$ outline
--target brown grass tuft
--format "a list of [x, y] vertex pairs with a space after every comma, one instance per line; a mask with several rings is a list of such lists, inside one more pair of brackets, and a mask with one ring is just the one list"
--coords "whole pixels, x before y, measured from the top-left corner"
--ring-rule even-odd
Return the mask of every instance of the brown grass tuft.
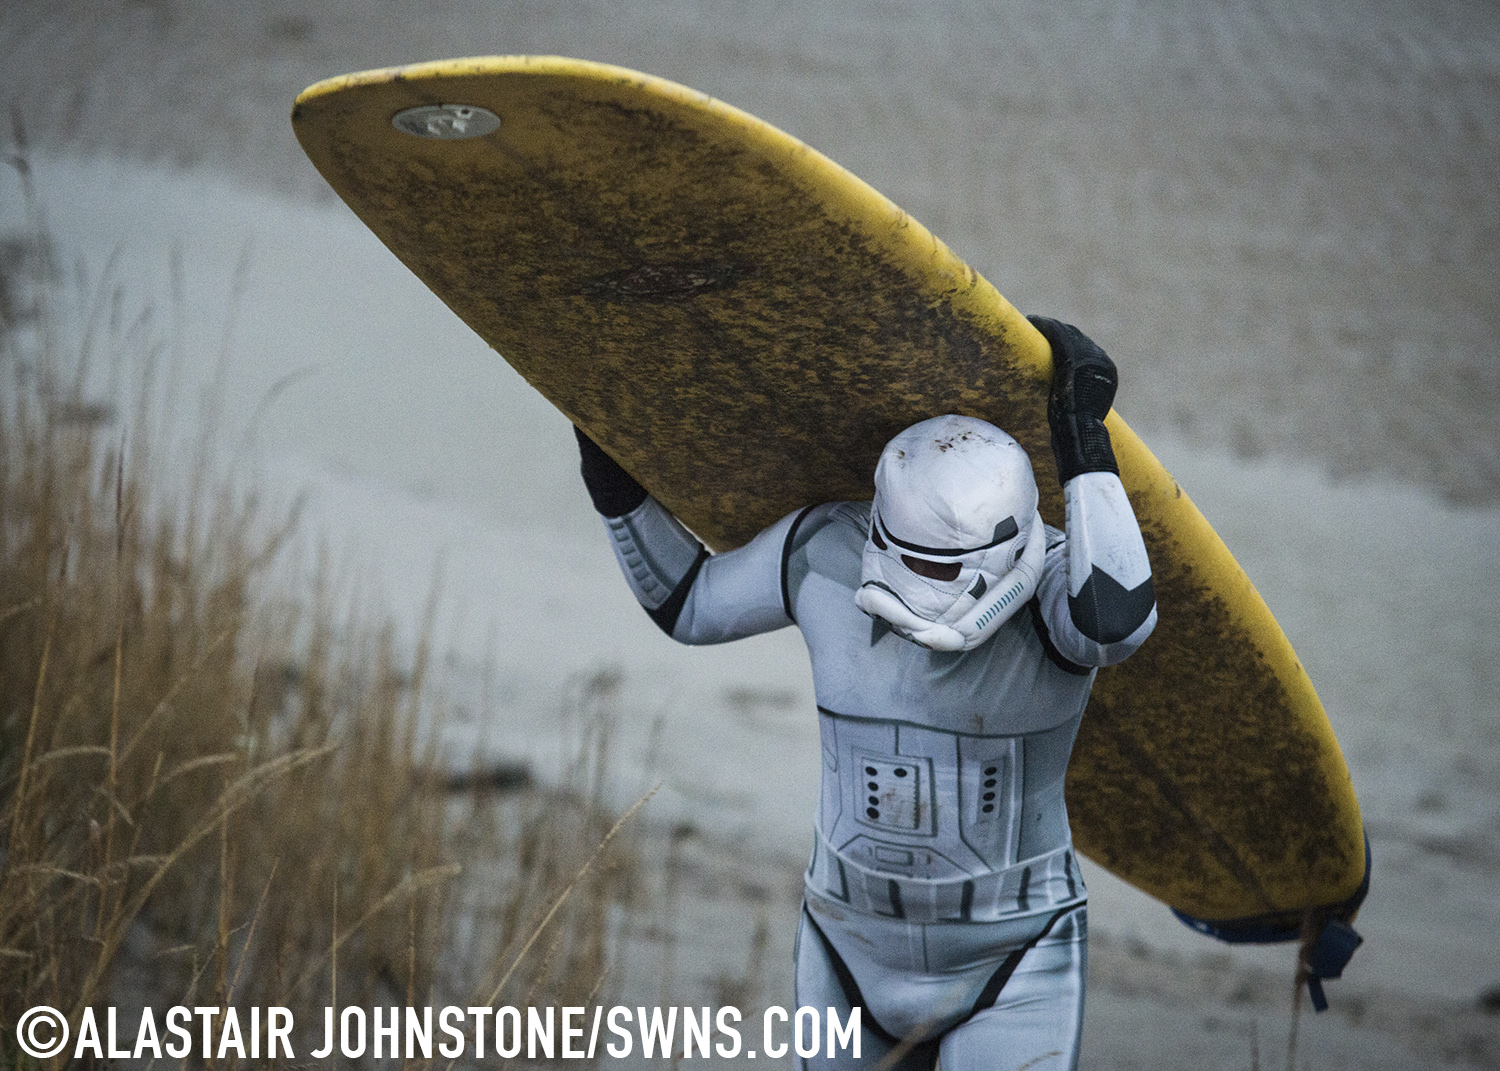
[[[45, 242], [31, 237], [0, 249], [0, 619], [0, 1067], [23, 1063], [10, 1032], [24, 1010], [43, 1003], [64, 1011], [76, 1032], [85, 1008], [190, 1005], [289, 1006], [313, 1039], [325, 1005], [580, 1001], [599, 990], [611, 962], [611, 911], [631, 882], [630, 851], [617, 841], [596, 852], [614, 824], [600, 803], [607, 735], [591, 720], [570, 790], [498, 794], [433, 777], [428, 742], [441, 709], [426, 643], [404, 660], [388, 627], [365, 624], [335, 596], [327, 567], [298, 599], [278, 597], [287, 524], [270, 524], [249, 496], [215, 489], [212, 463], [200, 460], [186, 492], [152, 485], [163, 471], [147, 428], [117, 426], [111, 407], [85, 396], [83, 358], [65, 375], [48, 320]], [[607, 709], [613, 684], [604, 674], [580, 685], [579, 708]], [[113, 339], [101, 328], [87, 346], [106, 351]], [[135, 412], [152, 408], [143, 387]]]

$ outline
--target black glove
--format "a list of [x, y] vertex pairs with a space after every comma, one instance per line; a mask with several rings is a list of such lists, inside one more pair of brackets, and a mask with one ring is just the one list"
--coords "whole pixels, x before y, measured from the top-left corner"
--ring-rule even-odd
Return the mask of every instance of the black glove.
[[1029, 320], [1051, 345], [1054, 364], [1053, 380], [1048, 405], [1048, 417], [1060, 484], [1065, 484], [1075, 476], [1085, 472], [1120, 472], [1103, 422], [1111, 407], [1118, 385], [1116, 366], [1100, 347], [1075, 327], [1045, 317], [1031, 316]]
[[638, 507], [649, 493], [612, 458], [580, 429], [574, 426], [581, 456], [581, 473], [596, 510], [603, 516], [610, 518], [623, 516]]

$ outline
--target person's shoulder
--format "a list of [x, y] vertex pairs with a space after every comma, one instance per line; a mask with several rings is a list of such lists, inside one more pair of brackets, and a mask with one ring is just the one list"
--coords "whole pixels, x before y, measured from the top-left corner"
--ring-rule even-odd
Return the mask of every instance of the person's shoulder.
[[821, 531], [854, 532], [863, 539], [869, 528], [871, 502], [833, 501], [819, 504], [805, 509], [800, 527], [807, 530], [808, 534]]
[[789, 550], [799, 549], [816, 540], [820, 542], [845, 542], [855, 538], [862, 543], [868, 530], [871, 503], [867, 502], [834, 501], [811, 505], [790, 513], [773, 527], [783, 530]]
[[861, 533], [865, 533], [869, 525], [872, 503], [867, 501], [844, 501], [825, 503], [821, 508], [826, 511], [826, 523], [849, 527]]

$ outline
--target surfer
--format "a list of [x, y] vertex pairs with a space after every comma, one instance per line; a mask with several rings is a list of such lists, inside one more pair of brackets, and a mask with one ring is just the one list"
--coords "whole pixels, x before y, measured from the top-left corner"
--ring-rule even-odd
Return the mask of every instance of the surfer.
[[[1074, 326], [1032, 317], [1052, 347], [1055, 368], [1047, 415], [1066, 507], [1065, 532], [1043, 525], [1030, 458], [1011, 436], [983, 420], [953, 414], [923, 421], [895, 436], [880, 455], [872, 501], [813, 504], [774, 523], [741, 548], [713, 556], [609, 456], [579, 431], [584, 480], [632, 591], [659, 627], [684, 644], [723, 642], [796, 624], [810, 653], [823, 751], [822, 785], [795, 957], [797, 1004], [861, 1012], [861, 1064], [873, 1066], [899, 1049], [896, 1067], [952, 1071], [995, 1066], [1076, 1067], [1086, 973], [1086, 892], [1072, 845], [1064, 798], [1066, 766], [1097, 668], [1125, 659], [1148, 637], [1157, 618], [1148, 557], [1103, 424], [1118, 384], [1109, 356]], [[849, 1058], [826, 1053], [806, 1063], [835, 1067]]]

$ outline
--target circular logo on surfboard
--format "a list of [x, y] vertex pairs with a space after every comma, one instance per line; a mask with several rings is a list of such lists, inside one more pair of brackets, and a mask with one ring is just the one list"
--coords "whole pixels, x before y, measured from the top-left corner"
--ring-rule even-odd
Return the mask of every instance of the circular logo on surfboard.
[[502, 123], [495, 113], [478, 106], [461, 104], [442, 104], [417, 106], [400, 111], [392, 119], [393, 126], [404, 132], [419, 137], [442, 140], [460, 140], [481, 137], [494, 132]]

